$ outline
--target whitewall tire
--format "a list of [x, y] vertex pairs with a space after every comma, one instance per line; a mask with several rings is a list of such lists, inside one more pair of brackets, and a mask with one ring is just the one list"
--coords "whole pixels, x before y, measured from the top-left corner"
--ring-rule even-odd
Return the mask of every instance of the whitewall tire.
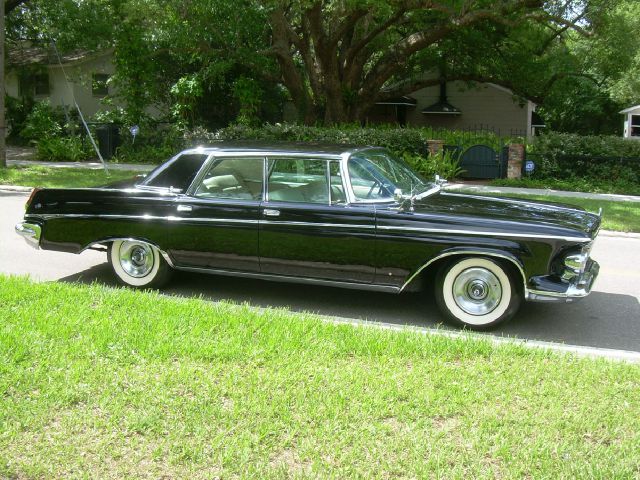
[[478, 257], [467, 257], [448, 264], [441, 268], [438, 274], [436, 284], [436, 301], [439, 307], [449, 320], [457, 324], [471, 329], [480, 330], [492, 328], [514, 316], [521, 303], [521, 294], [509, 271], [498, 262], [490, 258]]
[[157, 288], [165, 284], [170, 277], [171, 269], [155, 246], [139, 240], [116, 240], [108, 247], [108, 260], [119, 282], [131, 287], [142, 288]]

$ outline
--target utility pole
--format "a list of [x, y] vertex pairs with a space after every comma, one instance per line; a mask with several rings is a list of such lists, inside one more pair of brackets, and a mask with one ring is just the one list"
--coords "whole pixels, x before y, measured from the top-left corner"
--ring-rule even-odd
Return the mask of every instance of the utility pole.
[[0, 0], [0, 168], [6, 168], [6, 135], [5, 112], [5, 0]]

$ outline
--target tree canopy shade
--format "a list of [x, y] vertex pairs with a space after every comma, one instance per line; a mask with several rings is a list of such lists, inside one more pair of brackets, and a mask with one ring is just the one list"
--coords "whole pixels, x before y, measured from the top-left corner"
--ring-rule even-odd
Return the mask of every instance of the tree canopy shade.
[[326, 124], [362, 121], [376, 102], [410, 93], [418, 88], [438, 84], [441, 79], [496, 83], [540, 104], [553, 127], [569, 131], [608, 130], [618, 120], [616, 112], [621, 103], [640, 103], [640, 86], [637, 81], [640, 64], [640, 4], [634, 0], [122, 0], [29, 0], [8, 16], [8, 39], [29, 38], [47, 43], [54, 40], [60, 49], [113, 47], [117, 71], [112, 80], [134, 118], [153, 105], [189, 125], [223, 126], [237, 119], [245, 123], [275, 119], [285, 96], [295, 104], [301, 122]]
[[[449, 79], [484, 80], [506, 83], [525, 94], [526, 85], [512, 85], [512, 75], [502, 75], [511, 70], [522, 70], [517, 62], [522, 59], [515, 55], [496, 55], [506, 47], [520, 49], [519, 43], [533, 41], [543, 54], [563, 31], [569, 29], [584, 30], [575, 22], [585, 15], [583, 1], [503, 0], [431, 0], [399, 1], [363, 0], [329, 0], [319, 1], [297, 0], [288, 2], [274, 1], [269, 3], [268, 16], [272, 31], [271, 51], [279, 65], [283, 81], [304, 120], [311, 123], [320, 117], [327, 123], [360, 120], [376, 101], [405, 94], [420, 87], [437, 84], [441, 75]], [[437, 76], [425, 77], [422, 72], [439, 69]]]

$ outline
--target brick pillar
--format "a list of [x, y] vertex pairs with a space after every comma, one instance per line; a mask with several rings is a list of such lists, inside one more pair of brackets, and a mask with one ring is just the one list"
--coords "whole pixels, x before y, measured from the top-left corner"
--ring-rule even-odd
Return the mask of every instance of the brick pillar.
[[507, 178], [510, 179], [517, 179], [521, 178], [522, 174], [523, 165], [525, 157], [525, 146], [522, 144], [510, 144], [508, 147], [508, 155]]
[[444, 149], [444, 141], [442, 140], [427, 140], [427, 147], [429, 155], [435, 155], [442, 152]]

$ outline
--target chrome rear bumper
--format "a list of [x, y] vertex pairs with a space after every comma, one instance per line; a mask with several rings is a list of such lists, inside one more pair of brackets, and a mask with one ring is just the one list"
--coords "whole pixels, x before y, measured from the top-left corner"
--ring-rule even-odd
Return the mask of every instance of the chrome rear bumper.
[[39, 248], [39, 246], [41, 235], [41, 228], [39, 225], [31, 223], [22, 222], [15, 225], [15, 229], [16, 233], [23, 237], [30, 246], [37, 249]]
[[586, 297], [591, 291], [599, 272], [599, 264], [590, 258], [584, 272], [575, 282], [569, 284], [564, 291], [557, 291], [535, 290], [529, 288], [526, 299], [530, 301], [545, 302], [571, 302], [578, 299]]

